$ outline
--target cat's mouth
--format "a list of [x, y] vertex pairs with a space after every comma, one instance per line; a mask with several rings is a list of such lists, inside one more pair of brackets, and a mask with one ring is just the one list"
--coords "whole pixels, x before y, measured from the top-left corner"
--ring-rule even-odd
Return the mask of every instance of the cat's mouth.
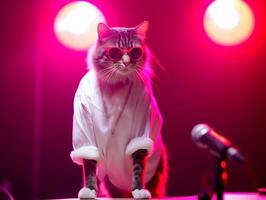
[[125, 67], [126, 66], [120, 66], [117, 71], [117, 73], [121, 74], [122, 75], [127, 75], [131, 73], [132, 73], [133, 70], [132, 69], [131, 70], [129, 66]]
[[116, 72], [121, 75], [126, 76], [132, 73], [132, 70], [130, 70], [126, 68], [124, 69], [120, 69]]

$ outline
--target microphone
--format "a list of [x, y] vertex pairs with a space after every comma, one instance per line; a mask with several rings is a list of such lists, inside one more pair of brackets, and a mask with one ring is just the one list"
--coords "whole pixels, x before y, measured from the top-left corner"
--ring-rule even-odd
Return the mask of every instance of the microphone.
[[237, 148], [233, 147], [233, 146], [229, 140], [215, 132], [211, 127], [206, 124], [197, 124], [192, 130], [192, 138], [195, 143], [200, 147], [209, 149], [212, 154], [220, 158], [224, 158], [227, 156], [231, 159], [235, 161], [242, 162], [245, 160], [245, 157], [241, 154]]

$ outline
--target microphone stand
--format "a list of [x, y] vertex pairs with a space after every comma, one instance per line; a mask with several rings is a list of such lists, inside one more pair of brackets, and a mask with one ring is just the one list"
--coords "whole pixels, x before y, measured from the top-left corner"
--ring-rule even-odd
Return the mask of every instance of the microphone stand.
[[209, 183], [205, 183], [204, 191], [198, 194], [198, 200], [211, 200], [214, 193], [215, 195], [216, 193], [216, 199], [219, 200], [223, 200], [223, 196], [225, 187], [227, 183], [228, 178], [227, 169], [227, 162], [226, 157], [215, 157], [213, 171], [211, 175], [212, 179], [208, 181], [206, 180], [204, 181]]
[[216, 193], [217, 199], [218, 200], [223, 200], [223, 196], [225, 187], [227, 183], [228, 178], [227, 169], [227, 162], [225, 158], [216, 158], [214, 166], [214, 172], [213, 170], [214, 178], [214, 192]]

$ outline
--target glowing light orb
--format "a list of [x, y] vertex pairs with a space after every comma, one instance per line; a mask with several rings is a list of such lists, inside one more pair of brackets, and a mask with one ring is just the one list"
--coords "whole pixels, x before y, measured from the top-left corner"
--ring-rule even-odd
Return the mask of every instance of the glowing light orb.
[[207, 34], [213, 41], [222, 45], [235, 45], [241, 43], [247, 39], [251, 34], [254, 28], [254, 18], [253, 14], [251, 10], [247, 4], [241, 0], [216, 0], [210, 4], [205, 13], [204, 18], [204, 28]]
[[83, 1], [76, 1], [68, 4], [61, 9], [57, 15], [54, 22], [54, 29], [56, 36], [61, 43], [66, 46], [73, 49], [80, 50], [87, 50], [97, 39], [97, 26], [99, 22], [105, 22], [105, 18], [99, 9], [93, 5], [87, 2]]

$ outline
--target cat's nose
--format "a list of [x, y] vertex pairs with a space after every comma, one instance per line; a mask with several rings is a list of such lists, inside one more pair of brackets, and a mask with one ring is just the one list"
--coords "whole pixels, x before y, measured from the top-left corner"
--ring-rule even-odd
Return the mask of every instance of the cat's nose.
[[124, 54], [122, 58], [123, 63], [126, 65], [128, 65], [130, 62], [130, 58], [128, 54]]

